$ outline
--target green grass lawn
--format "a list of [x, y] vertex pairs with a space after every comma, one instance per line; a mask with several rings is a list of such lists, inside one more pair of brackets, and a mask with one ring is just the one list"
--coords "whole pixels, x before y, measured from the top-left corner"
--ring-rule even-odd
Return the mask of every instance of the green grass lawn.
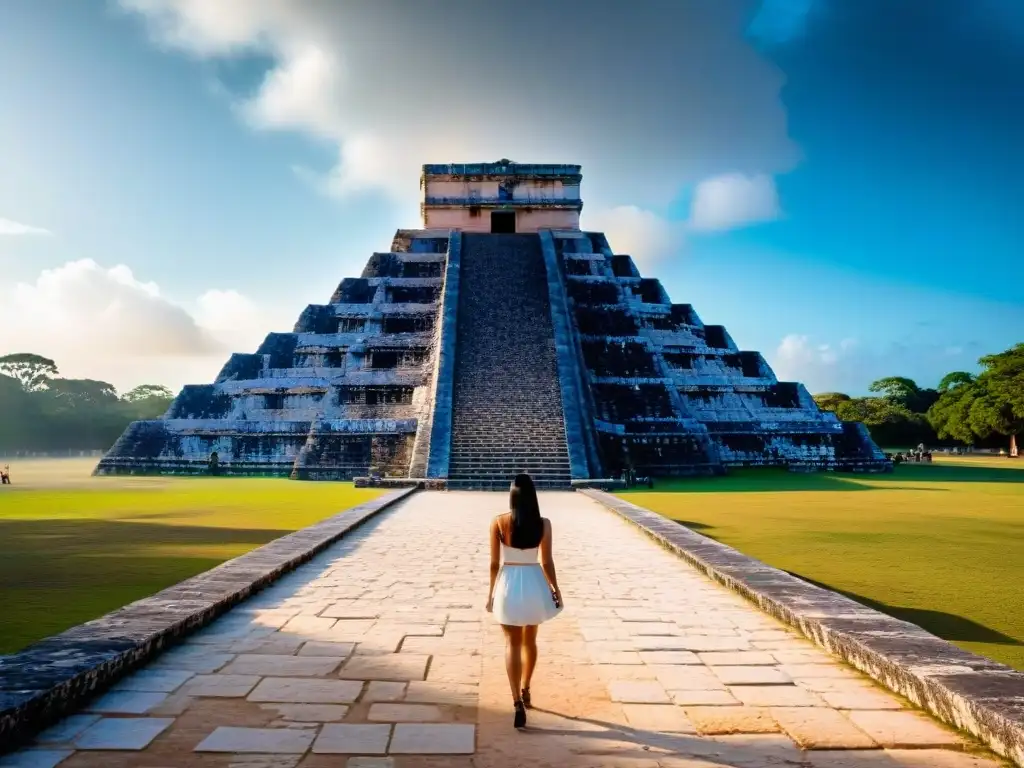
[[38, 639], [56, 633], [158, 591], [281, 536], [380, 495], [379, 490], [354, 488], [351, 483], [307, 483], [276, 479], [164, 478], [89, 478], [96, 460], [11, 461], [13, 486], [0, 486], [0, 653], [11, 653]]
[[859, 602], [915, 624], [966, 649], [1024, 671], [1024, 460], [943, 458], [930, 465], [902, 465], [886, 476], [831, 474], [802, 475], [773, 470], [738, 470], [723, 478], [663, 481], [655, 489], [623, 492], [620, 496], [664, 515], [773, 566], [846, 595]]

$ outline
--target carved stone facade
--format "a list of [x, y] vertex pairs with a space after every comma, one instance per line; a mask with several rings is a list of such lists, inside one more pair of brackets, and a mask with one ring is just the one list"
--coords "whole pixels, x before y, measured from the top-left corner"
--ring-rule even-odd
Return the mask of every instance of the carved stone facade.
[[290, 476], [296, 479], [347, 479], [368, 474], [446, 480], [454, 487], [500, 487], [517, 471], [528, 469], [551, 488], [629, 471], [657, 476], [719, 473], [734, 465], [778, 465], [800, 470], [831, 469], [886, 472], [891, 466], [860, 424], [843, 424], [819, 410], [802, 384], [779, 382], [759, 352], [740, 351], [722, 326], [704, 324], [689, 304], [673, 304], [658, 280], [641, 277], [630, 256], [613, 254], [604, 236], [578, 230], [580, 166], [530, 166], [501, 161], [493, 164], [423, 166], [424, 229], [397, 231], [390, 252], [373, 254], [359, 278], [344, 278], [327, 304], [306, 307], [291, 333], [271, 333], [254, 354], [233, 354], [212, 385], [186, 385], [162, 419], [132, 423], [95, 470], [100, 474], [144, 473]]

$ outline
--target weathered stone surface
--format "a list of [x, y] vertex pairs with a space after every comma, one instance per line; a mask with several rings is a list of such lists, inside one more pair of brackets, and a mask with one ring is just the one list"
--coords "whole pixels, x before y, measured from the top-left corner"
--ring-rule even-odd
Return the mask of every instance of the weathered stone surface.
[[[701, 572], [752, 601], [769, 614], [794, 627], [823, 648], [953, 726], [973, 734], [1001, 754], [1024, 766], [1024, 674], [955, 647], [914, 625], [880, 613], [833, 592], [822, 589], [755, 560], [650, 511], [601, 491], [581, 491], [631, 522]], [[836, 678], [845, 680], [850, 674], [833, 666], [826, 674], [813, 659], [803, 665], [804, 659], [787, 659], [788, 668], [809, 676], [798, 679], [803, 686], [829, 690], [829, 686], [814, 684]], [[751, 641], [770, 644], [782, 641], [768, 641]]]
[[318, 754], [384, 754], [387, 750], [391, 729], [391, 725], [369, 724], [330, 724], [324, 725], [312, 747], [312, 752]]
[[389, 749], [391, 754], [418, 754], [423, 755], [446, 754], [473, 754], [475, 742], [475, 726], [471, 724], [414, 724], [400, 723], [394, 726], [394, 733]]
[[[179, 640], [210, 623], [238, 603], [278, 579], [388, 507], [415, 491], [396, 491], [353, 508], [300, 531], [290, 534], [157, 594], [35, 644], [21, 652], [0, 657], [0, 751], [8, 750], [51, 724]], [[176, 663], [194, 671], [212, 671], [224, 664], [223, 654], [195, 652], [179, 655]]]
[[196, 747], [194, 751], [203, 752], [252, 753], [261, 754], [300, 754], [305, 753], [313, 741], [317, 731], [311, 729], [219, 727]]

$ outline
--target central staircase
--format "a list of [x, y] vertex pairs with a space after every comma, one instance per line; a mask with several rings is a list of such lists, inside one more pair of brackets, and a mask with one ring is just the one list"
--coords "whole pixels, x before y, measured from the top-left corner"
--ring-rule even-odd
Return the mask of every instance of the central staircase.
[[545, 266], [538, 234], [464, 234], [462, 248], [458, 313], [453, 418], [448, 486], [454, 489], [507, 490], [515, 473], [526, 471], [533, 477], [538, 488], [565, 489], [572, 487]]

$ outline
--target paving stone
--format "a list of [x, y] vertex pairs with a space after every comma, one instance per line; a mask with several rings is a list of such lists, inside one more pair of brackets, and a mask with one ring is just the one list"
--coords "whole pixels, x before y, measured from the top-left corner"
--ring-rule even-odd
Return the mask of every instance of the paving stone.
[[661, 667], [650, 667], [657, 679], [665, 688], [675, 690], [706, 690], [725, 689], [725, 684], [707, 668], [700, 666], [665, 666]]
[[666, 704], [623, 704], [622, 708], [629, 725], [634, 728], [659, 732], [690, 733], [696, 733], [696, 728], [680, 707]]
[[895, 710], [902, 709], [903, 705], [895, 697], [880, 690], [869, 688], [858, 690], [823, 691], [818, 694], [829, 706], [842, 710]]
[[815, 694], [797, 686], [787, 685], [760, 686], [755, 685], [730, 686], [731, 693], [738, 699], [745, 704], [756, 707], [808, 707], [825, 706], [823, 700]]
[[163, 692], [169, 693], [174, 691], [190, 679], [195, 676], [195, 672], [188, 670], [180, 670], [156, 668], [148, 668], [139, 671], [118, 682], [113, 690], [124, 691]]
[[345, 704], [355, 702], [363, 688], [362, 681], [339, 680], [329, 679], [268, 677], [262, 680], [248, 696], [248, 701], [259, 702], [302, 703], [311, 704]]
[[776, 667], [764, 666], [712, 666], [711, 670], [722, 682], [728, 685], [750, 685], [791, 684], [792, 680], [789, 676]]
[[220, 726], [195, 747], [194, 751], [203, 752], [253, 753], [266, 754], [304, 754], [313, 742], [316, 732], [311, 728], [298, 729], [286, 728], [256, 728]]
[[370, 681], [367, 686], [366, 692], [362, 695], [362, 701], [367, 702], [384, 702], [399, 701], [405, 696], [407, 683], [402, 682], [380, 681]]
[[187, 683], [182, 692], [188, 696], [201, 697], [236, 698], [245, 697], [257, 684], [260, 680], [259, 676], [251, 675], [199, 675], [193, 678]]
[[435, 722], [445, 720], [445, 712], [439, 707], [432, 704], [394, 703], [387, 702], [372, 704], [367, 715], [367, 720], [381, 722]]
[[210, 652], [189, 646], [169, 651], [161, 656], [147, 668], [152, 669], [164, 668], [189, 670], [199, 674], [212, 674], [226, 665], [234, 658], [234, 654], [221, 652]]
[[238, 657], [222, 670], [223, 674], [289, 677], [316, 677], [328, 675], [338, 667], [344, 659], [340, 657], [266, 655], [245, 654]]
[[879, 744], [885, 747], [924, 747], [956, 745], [962, 744], [962, 738], [955, 733], [942, 728], [930, 718], [916, 712], [906, 711], [872, 711], [852, 710], [847, 713], [850, 720]]
[[26, 749], [0, 757], [0, 768], [54, 768], [74, 753], [70, 750], [42, 749]]
[[950, 750], [916, 749], [912, 750], [887, 750], [886, 754], [901, 768], [1004, 768], [1004, 763], [987, 757]]
[[726, 688], [711, 690], [669, 690], [668, 693], [674, 704], [681, 706], [738, 706], [740, 703]]
[[832, 709], [817, 707], [793, 707], [789, 708], [770, 708], [770, 714], [788, 735], [803, 749], [869, 749], [879, 746], [865, 732], [858, 728], [844, 715]]
[[358, 756], [348, 758], [346, 764], [346, 768], [395, 768], [394, 758], [388, 757], [378, 757]]
[[349, 706], [334, 704], [260, 704], [261, 709], [275, 711], [284, 720], [299, 722], [333, 722], [343, 720], [349, 710]]
[[318, 656], [333, 657], [341, 659], [345, 659], [353, 653], [356, 643], [346, 642], [309, 641], [304, 643], [298, 651], [298, 656]]
[[643, 663], [650, 665], [698, 665], [702, 663], [699, 657], [691, 651], [640, 651], [638, 654]]
[[682, 709], [700, 734], [713, 735], [771, 733], [779, 732], [780, 728], [767, 709], [741, 706], [687, 706]]
[[[474, 685], [453, 683], [439, 683], [427, 681], [410, 681], [404, 697], [405, 702], [431, 703], [455, 706], [474, 706], [478, 703], [479, 693], [478, 687]], [[387, 683], [371, 683], [371, 686], [375, 685], [387, 685]]]
[[101, 715], [77, 714], [66, 717], [53, 726], [43, 731], [36, 737], [35, 741], [41, 744], [60, 744], [70, 742], [87, 728], [99, 720]]
[[167, 718], [103, 718], [84, 731], [75, 739], [75, 748], [83, 750], [141, 750], [146, 748], [156, 737], [173, 724], [173, 719]]
[[762, 651], [724, 651], [722, 652], [707, 652], [698, 654], [700, 663], [710, 666], [741, 666], [754, 665], [775, 666], [778, 662], [773, 654]]
[[424, 755], [447, 754], [473, 754], [475, 746], [475, 726], [470, 724], [412, 724], [400, 723], [394, 726], [394, 734], [388, 751], [392, 754], [417, 754]]
[[782, 664], [780, 668], [794, 679], [835, 678], [843, 678], [860, 680], [864, 678], [860, 674], [837, 663], [831, 664]]
[[391, 729], [391, 725], [369, 724], [328, 724], [323, 726], [312, 746], [312, 752], [316, 754], [384, 754], [387, 750]]
[[671, 700], [662, 685], [656, 681], [616, 680], [608, 683], [608, 688], [612, 701], [627, 703], [669, 704]]
[[354, 656], [345, 663], [338, 675], [343, 679], [404, 681], [425, 679], [429, 656], [424, 655], [391, 653], [371, 656]]
[[135, 691], [112, 691], [88, 703], [85, 708], [87, 711], [106, 714], [145, 714], [168, 698], [166, 693]]

